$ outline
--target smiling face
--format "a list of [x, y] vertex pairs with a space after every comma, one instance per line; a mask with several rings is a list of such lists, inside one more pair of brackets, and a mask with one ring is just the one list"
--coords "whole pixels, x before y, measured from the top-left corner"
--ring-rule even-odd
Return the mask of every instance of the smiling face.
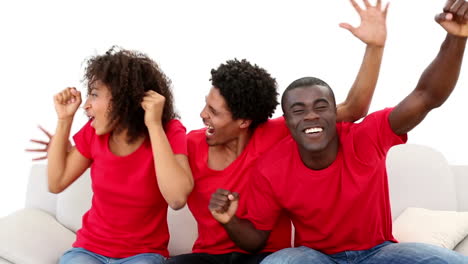
[[109, 124], [109, 114], [111, 101], [112, 97], [109, 89], [107, 85], [98, 80], [93, 82], [86, 101], [84, 105], [84, 108], [88, 117], [92, 120], [91, 125], [95, 130], [97, 135], [102, 135], [111, 132], [113, 128], [113, 126]]
[[328, 87], [320, 85], [314, 85], [310, 86], [300, 87], [287, 91], [283, 99], [283, 107], [284, 115], [287, 125], [292, 136], [297, 143], [300, 150], [314, 153], [328, 150], [332, 148], [332, 141], [337, 140], [336, 133], [336, 107], [331, 92]]
[[206, 104], [200, 114], [200, 116], [207, 128], [205, 133], [206, 137], [206, 141], [209, 146], [213, 146], [226, 144], [238, 138], [243, 128], [246, 129], [243, 119], [233, 119], [232, 114], [228, 108], [226, 101], [217, 88], [211, 88], [209, 93], [206, 97]]

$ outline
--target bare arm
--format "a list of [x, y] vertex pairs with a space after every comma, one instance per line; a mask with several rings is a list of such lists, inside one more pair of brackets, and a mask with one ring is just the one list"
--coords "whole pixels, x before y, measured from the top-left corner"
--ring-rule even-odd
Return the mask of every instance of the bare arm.
[[[448, 33], [436, 57], [422, 74], [416, 87], [405, 99], [396, 106], [389, 116], [389, 121], [392, 129], [396, 134], [401, 135], [407, 133], [422, 121], [431, 110], [438, 107], [444, 103], [453, 90], [457, 82], [459, 76], [468, 34], [468, 3], [467, 1], [448, 1], [447, 5], [444, 9], [451, 13], [445, 13], [437, 16], [436, 20]], [[457, 2], [459, 7], [464, 8], [463, 16], [452, 14], [457, 14], [457, 10], [450, 9]], [[460, 19], [464, 17], [467, 19]]]
[[58, 121], [55, 135], [52, 137], [48, 151], [48, 179], [49, 191], [55, 193], [59, 193], [65, 189], [83, 173], [88, 168], [91, 163], [91, 161], [85, 157], [74, 148], [70, 151], [68, 151], [68, 140], [74, 115], [81, 102], [81, 94], [74, 88], [67, 88], [60, 93], [54, 96], [55, 107], [58, 115]]
[[235, 214], [237, 210], [238, 206], [239, 195], [237, 193], [222, 189], [218, 189], [212, 196], [210, 200], [209, 208], [214, 218], [221, 223], [235, 244], [244, 250], [254, 253], [260, 251], [265, 246], [271, 231], [260, 230], [256, 229], [252, 223], [248, 220], [238, 218]]
[[386, 20], [388, 3], [382, 11], [381, 0], [378, 0], [374, 7], [366, 0], [363, 1], [365, 5], [365, 9], [361, 9], [355, 1], [351, 0], [353, 6], [361, 18], [361, 25], [355, 28], [346, 23], [341, 23], [340, 26], [348, 30], [360, 40], [367, 44], [363, 60], [355, 80], [344, 102], [337, 105], [337, 122], [344, 121], [353, 122], [363, 117], [367, 114], [378, 79], [387, 33], [386, 28]]
[[175, 210], [181, 209], [185, 206], [187, 199], [193, 188], [193, 179], [189, 165], [187, 155], [174, 155], [162, 125], [161, 118], [165, 98], [153, 91], [148, 91], [143, 100], [142, 106], [145, 111], [145, 123], [148, 127], [153, 153], [158, 185], [162, 195], [171, 208]]

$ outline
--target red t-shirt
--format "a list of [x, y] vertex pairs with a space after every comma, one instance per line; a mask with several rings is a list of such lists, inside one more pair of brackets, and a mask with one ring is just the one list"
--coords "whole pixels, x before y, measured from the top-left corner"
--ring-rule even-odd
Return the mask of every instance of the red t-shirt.
[[369, 115], [360, 124], [348, 123], [336, 123], [340, 144], [336, 160], [327, 168], [320, 170], [311, 170], [304, 165], [300, 158], [297, 145], [291, 136], [287, 137], [259, 160], [255, 169], [249, 192], [250, 196], [247, 200], [248, 214], [247, 218], [260, 230], [271, 230], [282, 209], [287, 211], [295, 227], [295, 246], [306, 246], [330, 255], [347, 250], [364, 250], [388, 240], [393, 241], [391, 215], [385, 162], [387, 152], [392, 146], [406, 142], [407, 135], [398, 136], [390, 128], [388, 116], [392, 109], [386, 109]]
[[[72, 247], [81, 247], [98, 254], [115, 258], [123, 258], [142, 253], [157, 253], [167, 257], [168, 253], [167, 247], [169, 236], [167, 221], [167, 204], [158, 188], [150, 139], [148, 137], [137, 150], [126, 156], [116, 156], [110, 151], [108, 144], [110, 133], [100, 136], [96, 135], [94, 130], [89, 121], [74, 137], [76, 147], [83, 156], [92, 160], [91, 169], [92, 189], [94, 193], [90, 210], [83, 217], [82, 227], [77, 233], [77, 239]], [[174, 153], [187, 155], [186, 133], [185, 127], [177, 120], [170, 120], [165, 127], [166, 135]]]
[[[206, 142], [205, 129], [196, 130], [188, 133], [188, 148], [190, 164], [195, 183], [194, 188], [188, 200], [188, 205], [198, 224], [198, 237], [193, 247], [193, 253], [223, 254], [233, 252], [245, 252], [234, 244], [221, 224], [214, 219], [208, 207], [211, 196], [218, 188], [222, 188], [239, 193], [241, 197], [239, 207], [236, 214], [241, 217], [245, 212], [245, 201], [250, 199], [245, 193], [247, 184], [250, 179], [248, 175], [258, 157], [283, 138], [289, 134], [283, 118], [278, 118], [270, 120], [256, 128], [248, 144], [239, 157], [226, 168], [221, 171], [212, 170], [208, 166], [208, 146]], [[283, 248], [290, 247], [291, 243], [291, 221], [284, 215], [274, 229], [264, 250], [266, 252], [273, 252]]]

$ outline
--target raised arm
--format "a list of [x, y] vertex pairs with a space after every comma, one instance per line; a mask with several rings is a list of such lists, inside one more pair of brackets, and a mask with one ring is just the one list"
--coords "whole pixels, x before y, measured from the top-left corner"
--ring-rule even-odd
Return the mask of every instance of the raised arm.
[[175, 210], [183, 208], [186, 203], [188, 196], [191, 192], [194, 184], [187, 156], [179, 154], [174, 155], [164, 130], [161, 120], [165, 99], [163, 96], [153, 91], [148, 91], [143, 99], [142, 106], [145, 111], [145, 123], [148, 129], [152, 147], [158, 185], [161, 193], [170, 207]]
[[209, 208], [214, 218], [223, 225], [228, 234], [235, 244], [244, 250], [254, 253], [260, 251], [265, 246], [271, 231], [260, 230], [256, 229], [252, 223], [248, 220], [239, 218], [235, 215], [238, 207], [239, 194], [222, 189], [218, 189], [212, 196], [210, 200]]
[[431, 110], [442, 105], [454, 89], [458, 79], [460, 71], [468, 34], [468, 1], [449, 0], [446, 5], [443, 13], [436, 16], [436, 21], [447, 31], [447, 35], [441, 46], [440, 50], [436, 57], [422, 74], [416, 87], [405, 99], [396, 106], [389, 116], [389, 121], [392, 129], [396, 134], [401, 135], [407, 133], [422, 121]]
[[74, 116], [81, 102], [81, 93], [74, 88], [68, 88], [54, 96], [54, 103], [58, 118], [57, 126], [55, 135], [51, 139], [48, 151], [48, 180], [49, 192], [58, 193], [64, 190], [84, 172], [91, 165], [91, 160], [85, 158], [74, 146], [70, 151], [68, 150], [69, 144], [68, 140]]
[[363, 9], [353, 0], [350, 2], [361, 18], [361, 23], [359, 27], [354, 27], [346, 23], [341, 23], [340, 26], [350, 31], [355, 36], [367, 45], [363, 60], [357, 76], [344, 102], [337, 105], [337, 122], [342, 121], [353, 122], [363, 117], [367, 114], [378, 79], [387, 33], [386, 28], [386, 20], [388, 4], [382, 9], [382, 5], [381, 0], [378, 0], [374, 7], [366, 0], [363, 1], [365, 8]]

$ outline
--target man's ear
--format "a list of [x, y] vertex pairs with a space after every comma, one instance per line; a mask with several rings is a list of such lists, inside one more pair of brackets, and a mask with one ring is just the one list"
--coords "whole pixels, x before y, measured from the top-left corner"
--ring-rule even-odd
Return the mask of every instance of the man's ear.
[[244, 129], [249, 128], [252, 122], [252, 120], [245, 119], [241, 119], [240, 128]]

